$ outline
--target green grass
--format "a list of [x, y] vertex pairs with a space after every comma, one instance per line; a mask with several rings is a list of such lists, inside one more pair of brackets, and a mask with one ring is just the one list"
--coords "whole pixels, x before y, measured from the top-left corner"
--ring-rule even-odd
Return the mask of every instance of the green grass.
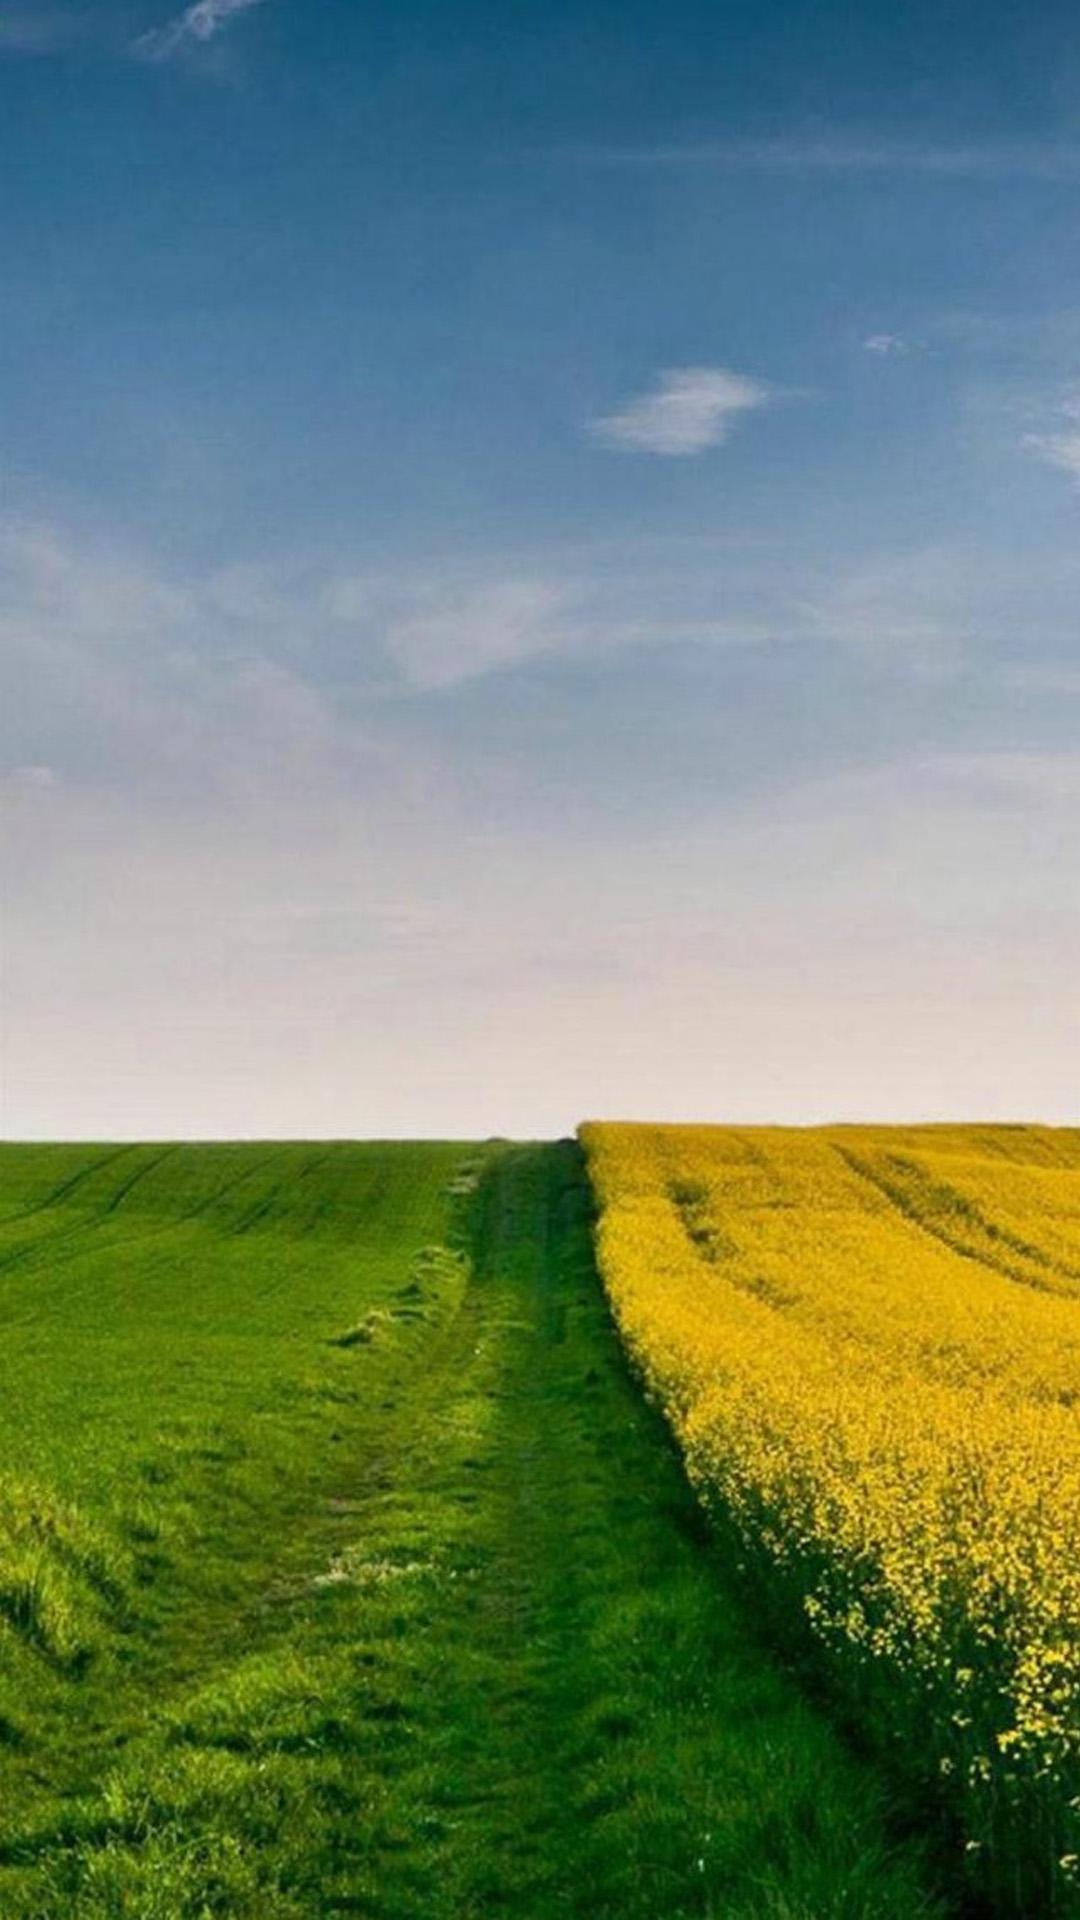
[[12, 1920], [367, 1915], [374, 1920], [471, 1920], [472, 1916], [641, 1920], [916, 1920], [940, 1913], [915, 1846], [891, 1833], [879, 1787], [756, 1640], [656, 1419], [625, 1374], [592, 1266], [588, 1196], [576, 1146], [371, 1146], [0, 1150], [0, 1913]]

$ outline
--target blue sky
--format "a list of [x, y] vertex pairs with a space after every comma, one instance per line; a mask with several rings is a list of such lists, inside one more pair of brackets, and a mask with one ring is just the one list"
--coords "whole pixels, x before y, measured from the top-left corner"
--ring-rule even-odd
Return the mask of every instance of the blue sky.
[[1075, 1119], [1080, 1012], [1080, 551], [1080, 32], [1067, 5], [535, 4], [358, 4], [356, 0], [0, 0], [3, 276], [0, 282], [0, 782], [5, 810], [4, 1132], [55, 1135], [552, 1132], [588, 1113], [776, 1119], [954, 1114]]

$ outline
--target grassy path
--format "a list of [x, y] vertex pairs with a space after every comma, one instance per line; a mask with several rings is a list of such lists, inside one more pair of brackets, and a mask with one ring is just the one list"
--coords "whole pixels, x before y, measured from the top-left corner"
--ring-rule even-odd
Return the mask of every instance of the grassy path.
[[[939, 1913], [914, 1854], [889, 1843], [873, 1785], [754, 1642], [716, 1564], [659, 1423], [625, 1375], [591, 1262], [587, 1193], [576, 1146], [493, 1149], [476, 1200], [473, 1270], [453, 1310], [403, 1371], [382, 1375], [377, 1420], [369, 1404], [361, 1449], [338, 1449], [337, 1477], [304, 1527], [305, 1573], [298, 1575], [295, 1539], [237, 1646], [228, 1635], [196, 1686], [188, 1676], [142, 1733], [102, 1761], [102, 1785], [10, 1849], [0, 1909], [12, 1915], [269, 1920], [352, 1913], [380, 1920], [476, 1920], [483, 1916], [594, 1920], [914, 1920]], [[357, 1377], [373, 1356], [357, 1346]]]
[[624, 1374], [592, 1266], [587, 1200], [576, 1146], [508, 1151], [483, 1189], [476, 1279], [461, 1320], [459, 1354], [428, 1436], [410, 1464], [411, 1497], [453, 1516], [464, 1499], [468, 1522], [450, 1521], [465, 1576], [433, 1624], [436, 1665], [413, 1752], [399, 1779], [404, 1827], [415, 1834], [440, 1809], [420, 1879], [403, 1900], [377, 1865], [365, 1875], [368, 1911], [389, 1917], [421, 1912], [447, 1920], [478, 1914], [656, 1917], [910, 1917], [934, 1911], [913, 1863], [889, 1854], [872, 1788], [753, 1642], [705, 1544], [697, 1512], [656, 1420]]

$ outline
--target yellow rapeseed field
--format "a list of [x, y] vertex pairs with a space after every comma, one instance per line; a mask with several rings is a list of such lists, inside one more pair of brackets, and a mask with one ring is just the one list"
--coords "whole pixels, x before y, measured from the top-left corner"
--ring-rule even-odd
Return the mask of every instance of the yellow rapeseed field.
[[944, 1808], [958, 1857], [1001, 1912], [1080, 1914], [1080, 1131], [1017, 1127], [771, 1129], [610, 1125], [581, 1130], [599, 1206], [598, 1255], [615, 1316], [633, 1360], [673, 1426], [692, 1477], [766, 1601], [771, 1620], [807, 1641], [862, 1728]]

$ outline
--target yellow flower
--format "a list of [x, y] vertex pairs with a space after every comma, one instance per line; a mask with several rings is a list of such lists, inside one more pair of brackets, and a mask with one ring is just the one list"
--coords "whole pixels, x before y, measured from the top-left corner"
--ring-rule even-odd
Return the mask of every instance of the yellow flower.
[[[881, 1736], [932, 1758], [984, 1853], [1004, 1875], [1003, 1850], [1040, 1846], [1044, 1877], [1074, 1874], [1072, 1810], [1080, 1791], [1080, 1130], [997, 1127], [765, 1129], [587, 1126], [581, 1133], [600, 1206], [597, 1253], [615, 1321], [649, 1394], [663, 1406], [703, 1500], [726, 1520], [739, 1560], [762, 1575], [817, 1640], [836, 1680], [882, 1716]], [[1061, 1895], [1064, 1911], [1080, 1913], [1080, 1891]]]

